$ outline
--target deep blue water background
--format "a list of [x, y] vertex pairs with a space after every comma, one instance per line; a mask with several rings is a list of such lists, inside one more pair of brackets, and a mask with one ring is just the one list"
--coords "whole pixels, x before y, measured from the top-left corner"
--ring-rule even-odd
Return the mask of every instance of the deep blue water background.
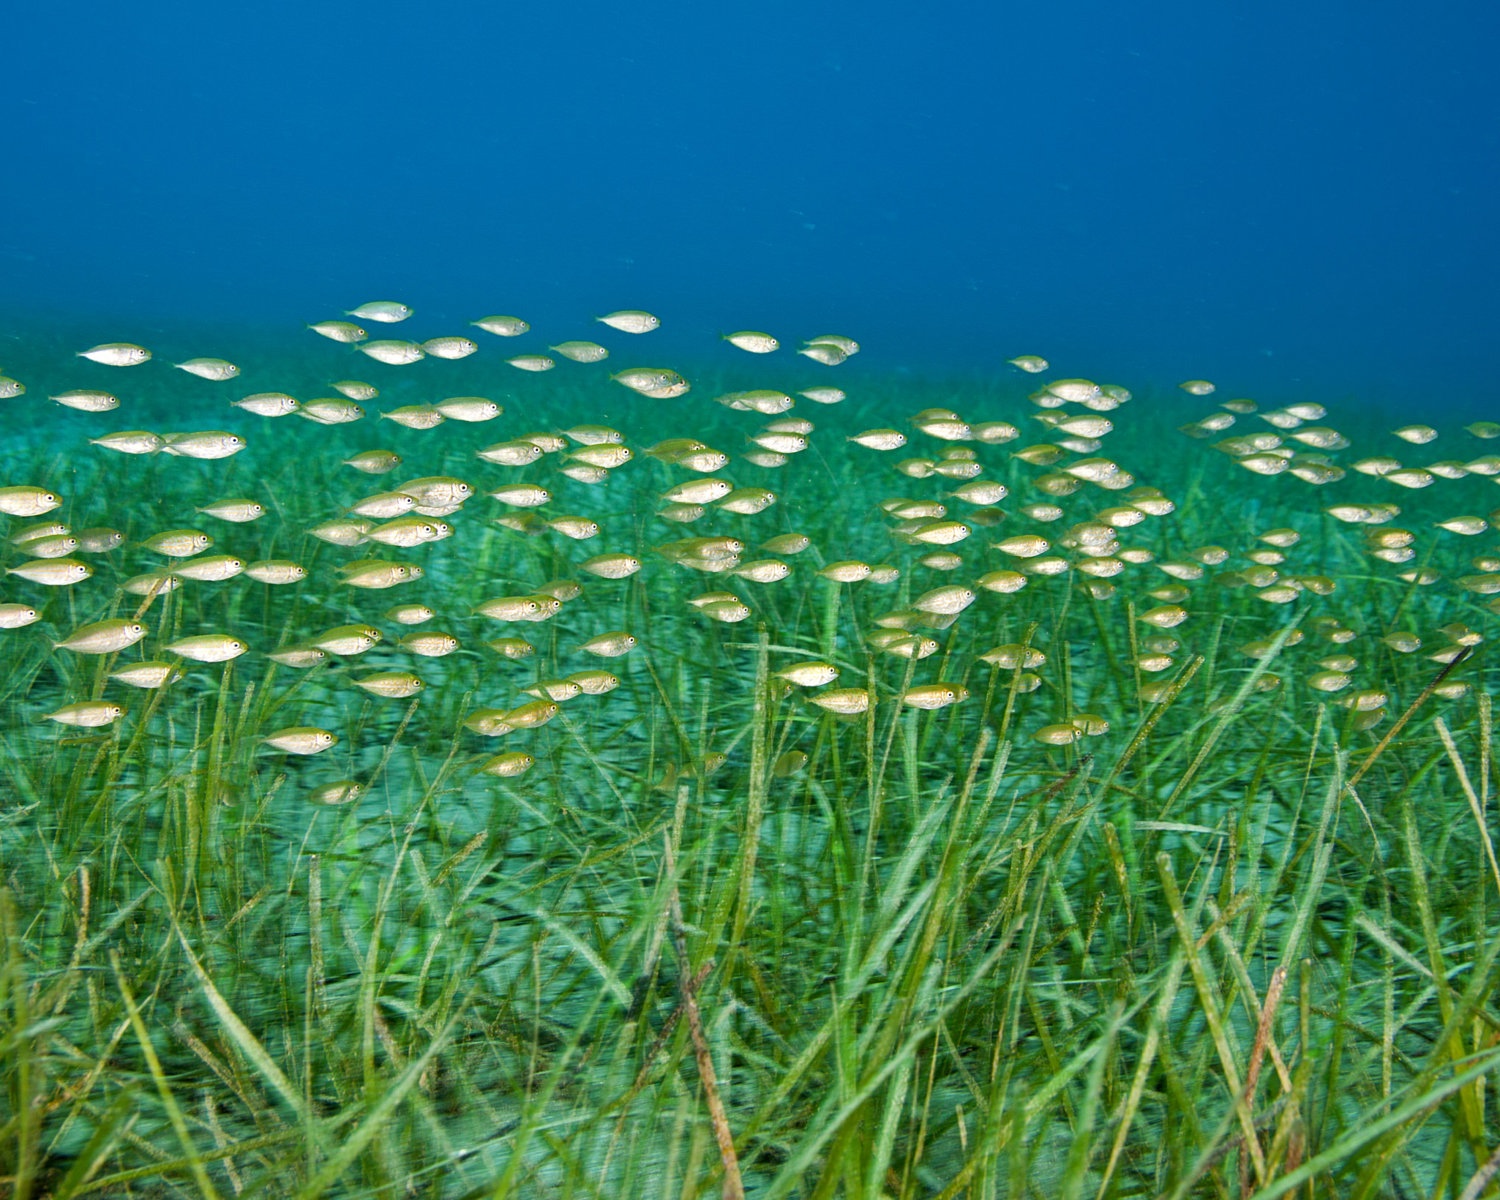
[[13, 4], [0, 19], [7, 56], [0, 106], [0, 333], [16, 336], [44, 320], [105, 341], [179, 321], [231, 328], [299, 326], [376, 297], [413, 302], [429, 336], [493, 311], [525, 315], [546, 340], [590, 335], [589, 314], [643, 306], [664, 316], [662, 352], [730, 328], [766, 328], [787, 340], [835, 330], [862, 340], [865, 368], [981, 376], [1015, 353], [1044, 353], [1060, 370], [1146, 387], [1204, 375], [1235, 394], [1367, 401], [1431, 416], [1435, 406], [1500, 416], [1496, 379], [1500, 109], [1493, 77], [1500, 7], [1472, 0], [1427, 9], [1379, 0], [1323, 2], [793, 3], [305, 4]]

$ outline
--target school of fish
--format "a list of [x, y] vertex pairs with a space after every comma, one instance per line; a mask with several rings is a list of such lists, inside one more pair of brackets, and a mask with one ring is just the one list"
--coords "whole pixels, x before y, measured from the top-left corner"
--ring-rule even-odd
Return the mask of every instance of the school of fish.
[[[608, 424], [547, 428], [544, 413], [481, 396], [448, 396], [369, 412], [381, 389], [353, 378], [331, 382], [333, 396], [301, 399], [277, 390], [244, 391], [236, 363], [206, 355], [171, 364], [222, 393], [223, 429], [115, 429], [130, 406], [93, 371], [48, 400], [98, 420], [87, 454], [228, 461], [255, 442], [257, 423], [295, 417], [319, 425], [422, 432], [447, 423], [474, 426], [472, 475], [404, 476], [401, 452], [376, 446], [340, 456], [338, 465], [369, 492], [282, 540], [315, 539], [348, 555], [332, 566], [235, 553], [238, 530], [279, 517], [268, 496], [226, 494], [142, 535], [55, 519], [68, 503], [65, 479], [16, 479], [0, 487], [6, 550], [0, 630], [11, 639], [44, 622], [51, 654], [101, 659], [98, 686], [39, 715], [78, 730], [108, 730], [189, 671], [254, 656], [295, 672], [343, 661], [349, 686], [371, 699], [414, 700], [429, 689], [421, 664], [457, 653], [469, 640], [428, 626], [451, 608], [425, 557], [469, 521], [519, 537], [555, 537], [574, 572], [475, 603], [463, 620], [488, 624], [484, 652], [521, 665], [537, 654], [526, 627], [551, 620], [589, 590], [611, 611], [610, 583], [665, 571], [702, 583], [684, 606], [698, 620], [728, 625], [767, 620], [762, 590], [795, 581], [829, 611], [865, 589], [890, 589], [891, 604], [860, 600], [857, 645], [823, 627], [794, 647], [775, 637], [770, 687], [816, 714], [858, 719], [880, 703], [933, 712], [980, 698], [1008, 705], [1045, 686], [1049, 655], [1025, 632], [996, 646], [952, 636], [959, 623], [1041, 589], [1128, 613], [1127, 658], [1146, 704], [1167, 696], [1201, 595], [1248, 595], [1265, 605], [1265, 634], [1238, 644], [1258, 691], [1294, 685], [1344, 706], [1355, 729], [1372, 729], [1389, 715], [1390, 691], [1360, 667], [1358, 647], [1378, 640], [1385, 653], [1424, 654], [1440, 667], [1464, 657], [1482, 636], [1460, 619], [1425, 628], [1358, 629], [1315, 607], [1294, 630], [1269, 619], [1286, 606], [1336, 593], [1342, 578], [1317, 565], [1325, 529], [1349, 527], [1371, 569], [1412, 591], [1432, 588], [1500, 612], [1500, 553], [1463, 554], [1462, 542], [1500, 527], [1500, 512], [1456, 512], [1412, 529], [1400, 523], [1403, 494], [1477, 476], [1500, 482], [1500, 455], [1482, 453], [1417, 464], [1392, 455], [1356, 457], [1320, 402], [1266, 409], [1245, 398], [1214, 403], [1215, 384], [1195, 378], [1178, 386], [1212, 408], [1180, 429], [1185, 453], [1220, 456], [1227, 470], [1301, 481], [1300, 521], [1257, 530], [1247, 543], [1168, 546], [1174, 499], [1104, 452], [1129, 390], [1070, 376], [1042, 382], [1017, 411], [977, 413], [927, 406], [890, 425], [825, 432], [795, 408], [826, 412], [848, 399], [842, 388], [812, 381], [796, 393], [767, 387], [706, 397], [672, 366], [598, 366], [638, 348], [663, 322], [645, 310], [620, 310], [595, 319], [615, 345], [576, 337], [502, 359], [505, 368], [540, 374], [564, 360], [600, 371], [634, 395], [680, 409], [685, 431], [708, 402], [741, 417], [745, 445], [722, 449], [687, 433], [642, 445]], [[156, 617], [184, 590], [250, 584], [270, 589], [329, 588], [394, 593], [379, 622], [341, 623], [280, 643], [265, 629], [181, 629]], [[575, 670], [517, 679], [513, 698], [462, 714], [464, 733], [482, 742], [544, 727], [577, 698], [609, 695], [643, 640], [617, 616], [569, 647]], [[815, 447], [825, 461], [855, 455], [850, 477], [884, 495], [847, 518], [883, 526], [891, 552], [879, 561], [854, 559], [796, 527], [813, 515], [781, 509], [780, 488], [736, 483], [727, 475], [735, 458], [774, 480]], [[474, 321], [475, 337], [371, 338], [370, 326], [396, 326], [415, 315], [406, 303], [374, 300], [307, 330], [403, 371], [428, 358], [457, 361], [531, 332], [523, 318], [495, 314]], [[598, 514], [556, 510], [561, 480], [600, 489], [621, 475], [649, 479], [641, 460], [661, 464], [672, 481], [651, 491], [655, 536], [596, 550], [608, 522]], [[311, 757], [340, 744], [336, 731], [297, 719], [293, 708], [285, 725], [262, 736], [265, 752]], [[1063, 746], [1110, 731], [1110, 714], [1077, 711], [1027, 730], [1043, 746]], [[77, 352], [80, 359], [133, 380], [157, 362], [147, 346], [110, 341]], [[818, 369], [837, 367], [861, 352], [853, 338], [819, 333], [794, 351]], [[775, 356], [784, 342], [766, 331], [735, 330], [721, 340], [749, 356]], [[1260, 661], [1309, 640], [1320, 648], [1294, 680]], [[488, 756], [479, 769], [502, 779], [524, 774], [536, 759], [522, 749]], [[1320, 504], [1318, 490], [1353, 474], [1367, 480], [1361, 500]], [[900, 687], [879, 686], [860, 664], [885, 655], [905, 663]], [[363, 786], [351, 778], [311, 789], [321, 803], [348, 803]], [[1038, 355], [1017, 355], [995, 369], [1042, 377], [1051, 365]], [[1436, 427], [1414, 423], [1391, 431], [1413, 449], [1438, 439]], [[12, 406], [32, 402], [24, 381], [0, 372], [0, 395]], [[403, 657], [360, 671], [356, 660], [379, 645]], [[1477, 442], [1500, 437], [1500, 422], [1474, 421], [1463, 432]], [[484, 427], [508, 415], [529, 431], [488, 437]], [[807, 755], [788, 750], [776, 770], [794, 771]], [[1438, 694], [1459, 697], [1469, 685], [1442, 681]], [[63, 612], [89, 616], [63, 628]], [[932, 658], [939, 677], [919, 679]]]

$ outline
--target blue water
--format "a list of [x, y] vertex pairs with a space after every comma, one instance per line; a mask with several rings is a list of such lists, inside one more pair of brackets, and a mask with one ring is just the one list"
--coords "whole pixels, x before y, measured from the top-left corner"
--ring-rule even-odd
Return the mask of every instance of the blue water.
[[1500, 108], [1492, 75], [1500, 8], [1471, 0], [1427, 10], [1391, 2], [1121, 3], [683, 3], [231, 5], [148, 2], [126, 6], [29, 4], [4, 15], [5, 79], [0, 98], [0, 334], [58, 321], [103, 340], [186, 319], [226, 328], [299, 326], [378, 296], [412, 302], [435, 333], [493, 311], [521, 313], [548, 339], [588, 335], [588, 315], [620, 307], [649, 307], [686, 341], [729, 328], [768, 328], [788, 340], [835, 330], [859, 337], [870, 369], [983, 374], [1014, 353], [1043, 353], [1061, 369], [1141, 386], [1207, 376], [1232, 393], [1494, 411], [1500, 248], [1494, 219]]

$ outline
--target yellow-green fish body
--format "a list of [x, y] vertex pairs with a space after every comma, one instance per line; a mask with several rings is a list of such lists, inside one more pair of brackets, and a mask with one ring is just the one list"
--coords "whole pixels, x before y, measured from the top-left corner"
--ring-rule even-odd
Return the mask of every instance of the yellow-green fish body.
[[459, 360], [475, 353], [478, 349], [478, 344], [466, 337], [458, 336], [440, 336], [428, 339], [421, 344], [421, 348], [427, 355], [445, 360]]
[[182, 578], [206, 582], [219, 582], [235, 577], [244, 571], [246, 565], [242, 559], [231, 555], [216, 555], [192, 559], [174, 567], [172, 573]]
[[349, 466], [366, 474], [387, 474], [401, 464], [403, 458], [394, 451], [376, 449], [360, 452], [343, 461], [343, 465]]
[[407, 515], [373, 526], [366, 530], [364, 536], [368, 540], [399, 548], [410, 548], [440, 539], [440, 521], [418, 515]]
[[322, 397], [302, 402], [295, 414], [316, 424], [327, 425], [347, 424], [361, 420], [365, 417], [364, 409], [358, 404], [346, 398]]
[[472, 322], [473, 325], [496, 336], [509, 337], [519, 336], [531, 330], [529, 323], [520, 318], [506, 315], [492, 315]]
[[226, 360], [218, 358], [205, 357], [191, 359], [172, 365], [176, 368], [208, 381], [223, 382], [240, 375], [240, 367]]
[[303, 726], [282, 728], [261, 739], [263, 743], [283, 752], [301, 755], [317, 754], [330, 749], [338, 740], [336, 735], [319, 727]]
[[330, 654], [349, 656], [365, 653], [381, 641], [383, 636], [379, 630], [372, 626], [354, 624], [335, 627], [312, 639], [311, 645]]
[[300, 404], [295, 398], [284, 393], [270, 392], [248, 395], [230, 404], [252, 414], [268, 418], [277, 418], [289, 415], [299, 410]]
[[595, 556], [579, 564], [579, 568], [603, 579], [623, 579], [641, 570], [642, 564], [639, 558], [630, 554], [619, 553]]
[[642, 310], [619, 310], [594, 319], [619, 331], [634, 334], [641, 334], [653, 331], [660, 327], [661, 322], [658, 317]]
[[764, 354], [776, 351], [781, 343], [773, 336], [759, 331], [744, 330], [722, 335], [721, 339], [728, 342], [733, 346], [749, 353]]
[[380, 414], [380, 419], [384, 422], [393, 422], [405, 429], [436, 429], [448, 419], [430, 404], [407, 404]]
[[119, 407], [119, 398], [110, 393], [92, 389], [74, 389], [50, 396], [52, 400], [60, 405], [82, 412], [93, 413], [107, 412]]
[[620, 683], [620, 679], [612, 673], [597, 669], [590, 669], [572, 673], [566, 678], [578, 686], [584, 695], [604, 695], [616, 689]]
[[163, 437], [151, 431], [139, 430], [128, 430], [104, 435], [89, 439], [90, 444], [120, 453], [139, 455], [157, 453], [164, 445]]
[[514, 356], [506, 360], [508, 364], [517, 369], [533, 373], [538, 373], [552, 370], [555, 366], [555, 361], [548, 356], [536, 354]]
[[110, 673], [109, 678], [142, 689], [156, 689], [166, 686], [182, 677], [183, 672], [180, 665], [173, 662], [157, 660], [147, 660], [134, 663]]
[[196, 509], [197, 513], [209, 515], [230, 523], [247, 523], [256, 521], [265, 515], [265, 507], [253, 499], [233, 496]]
[[413, 342], [397, 339], [383, 339], [360, 343], [358, 349], [376, 361], [395, 366], [408, 365], [421, 360], [426, 356], [421, 346]]
[[214, 539], [203, 531], [191, 529], [172, 529], [157, 533], [141, 541], [142, 548], [170, 557], [186, 558], [201, 554], [213, 545]]
[[230, 457], [245, 449], [246, 443], [243, 438], [231, 432], [219, 430], [207, 430], [182, 433], [170, 433], [162, 436], [161, 453], [204, 460], [215, 460]]
[[574, 340], [547, 347], [551, 350], [572, 361], [584, 364], [598, 363], [608, 357], [609, 351], [603, 346], [590, 341]]
[[62, 587], [71, 586], [89, 579], [94, 573], [92, 566], [74, 559], [62, 557], [34, 559], [6, 569], [6, 575], [13, 575], [44, 586]]
[[40, 487], [25, 485], [0, 487], [0, 513], [20, 517], [36, 517], [60, 507], [61, 500], [55, 493]]
[[247, 652], [250, 647], [242, 640], [226, 634], [204, 634], [181, 638], [163, 647], [166, 651], [197, 662], [212, 663], [226, 662]]
[[421, 679], [411, 672], [397, 671], [383, 671], [352, 678], [352, 682], [363, 690], [373, 695], [385, 698], [405, 699], [417, 694], [424, 689], [425, 685]]
[[364, 328], [351, 322], [332, 320], [328, 320], [307, 325], [308, 329], [328, 339], [345, 344], [353, 344], [367, 340], [368, 334]]
[[481, 772], [504, 778], [516, 777], [530, 770], [535, 761], [532, 755], [517, 751], [511, 751], [494, 756], [485, 761], [480, 768]]
[[616, 630], [594, 636], [580, 645], [579, 649], [587, 653], [606, 658], [620, 657], [626, 654], [637, 645], [637, 638], [627, 631]]
[[553, 597], [537, 594], [494, 598], [477, 605], [475, 611], [491, 619], [502, 621], [539, 622], [551, 619], [561, 608], [561, 603]]
[[336, 391], [347, 398], [359, 402], [367, 402], [378, 397], [379, 391], [376, 387], [366, 382], [354, 380], [342, 380], [333, 382], [330, 386]]
[[382, 590], [420, 579], [424, 573], [423, 568], [415, 563], [391, 562], [375, 559], [366, 559], [344, 564], [339, 568], [343, 576], [342, 582], [352, 587], [373, 590]]
[[46, 714], [45, 719], [71, 726], [85, 728], [98, 728], [110, 725], [123, 716], [125, 709], [117, 704], [105, 701], [88, 701], [68, 705]]
[[246, 565], [244, 573], [250, 578], [261, 583], [271, 585], [285, 585], [299, 582], [307, 577], [307, 569], [290, 560], [260, 560]]
[[503, 413], [502, 405], [485, 397], [471, 396], [455, 396], [439, 401], [434, 407], [437, 412], [448, 419], [466, 423], [481, 423], [494, 419]]
[[402, 636], [397, 643], [401, 648], [424, 657], [443, 657], [453, 653], [460, 648], [459, 640], [451, 634], [435, 631], [416, 631]]
[[132, 619], [116, 618], [84, 625], [75, 630], [66, 638], [54, 644], [55, 648], [90, 654], [109, 654], [118, 652], [140, 641], [147, 634], [146, 626]]
[[40, 612], [32, 606], [19, 603], [7, 602], [0, 604], [0, 629], [15, 629], [24, 627], [40, 619]]
[[396, 323], [406, 320], [413, 314], [414, 310], [411, 306], [400, 302], [382, 300], [364, 303], [355, 309], [346, 311], [344, 315], [381, 323]]
[[130, 343], [105, 343], [93, 347], [88, 350], [78, 352], [77, 356], [104, 365], [122, 367], [139, 365], [149, 361], [152, 356], [150, 351], [138, 345]]

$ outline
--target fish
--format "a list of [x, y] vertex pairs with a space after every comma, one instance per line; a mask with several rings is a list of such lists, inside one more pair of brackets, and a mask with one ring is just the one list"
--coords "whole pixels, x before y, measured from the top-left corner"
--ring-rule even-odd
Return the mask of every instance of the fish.
[[634, 574], [642, 569], [642, 562], [637, 556], [623, 553], [597, 555], [580, 563], [578, 568], [604, 579], [622, 579]]
[[381, 339], [358, 344], [358, 350], [377, 361], [389, 365], [409, 365], [425, 358], [426, 354], [421, 345], [413, 342], [397, 339]]
[[436, 403], [433, 408], [445, 418], [466, 423], [482, 423], [496, 418], [502, 414], [504, 408], [495, 401], [483, 397], [473, 396], [458, 396], [447, 398]]
[[61, 406], [88, 413], [98, 413], [111, 411], [119, 407], [120, 401], [118, 397], [111, 393], [94, 389], [71, 389], [48, 397]]
[[901, 696], [902, 703], [908, 706], [929, 711], [941, 709], [959, 703], [968, 698], [969, 693], [966, 687], [956, 684], [937, 683], [917, 686], [906, 689]]
[[235, 556], [225, 554], [191, 559], [173, 568], [172, 574], [179, 578], [207, 582], [220, 582], [236, 576], [243, 572], [246, 565], [243, 560]]
[[660, 319], [651, 313], [640, 310], [619, 310], [594, 319], [619, 331], [634, 334], [644, 334], [658, 329], [661, 324]]
[[313, 788], [308, 794], [308, 799], [314, 803], [332, 806], [342, 805], [356, 800], [364, 791], [364, 785], [354, 780], [340, 780]]
[[322, 728], [310, 726], [294, 726], [280, 729], [260, 739], [263, 744], [287, 753], [305, 756], [325, 752], [338, 742], [337, 735]]
[[426, 686], [422, 680], [413, 673], [404, 671], [382, 671], [355, 677], [351, 680], [353, 684], [370, 694], [384, 698], [406, 699], [421, 692]]
[[240, 408], [255, 415], [273, 419], [289, 415], [297, 411], [300, 406], [300, 402], [288, 394], [277, 392], [267, 392], [248, 395], [239, 400], [231, 402], [232, 406]]
[[52, 712], [45, 714], [45, 719], [71, 726], [86, 728], [100, 728], [112, 724], [124, 715], [125, 710], [121, 705], [106, 701], [88, 701], [66, 705]]
[[840, 677], [840, 669], [830, 663], [820, 660], [810, 660], [778, 669], [772, 674], [799, 687], [820, 687], [828, 684]]
[[358, 655], [367, 652], [382, 640], [383, 635], [376, 627], [366, 625], [352, 624], [332, 628], [311, 639], [310, 645], [329, 654], [344, 656]]
[[721, 339], [746, 352], [758, 354], [769, 354], [779, 349], [780, 343], [774, 336], [763, 332], [744, 330], [721, 335]]
[[0, 628], [5, 630], [22, 628], [35, 622], [40, 619], [40, 611], [33, 606], [14, 602], [0, 603]]
[[178, 639], [164, 646], [163, 650], [181, 657], [204, 663], [226, 662], [246, 653], [250, 649], [246, 642], [227, 634], [215, 633], [195, 635]]
[[300, 582], [308, 576], [308, 570], [299, 564], [289, 560], [260, 560], [246, 564], [244, 572], [246, 576], [258, 582], [269, 585], [286, 585]]
[[378, 398], [379, 390], [371, 384], [355, 380], [334, 381], [329, 386], [347, 398], [359, 402], [365, 402]]
[[556, 365], [554, 360], [546, 355], [533, 354], [513, 356], [505, 361], [510, 365], [518, 369], [529, 372], [536, 373], [552, 370]]
[[685, 394], [690, 390], [688, 382], [677, 372], [667, 368], [636, 367], [625, 369], [610, 376], [611, 380], [650, 398], [671, 399]]
[[124, 618], [115, 618], [87, 624], [78, 628], [62, 640], [54, 643], [54, 648], [87, 654], [112, 654], [127, 648], [146, 636], [146, 627], [138, 621]]
[[90, 444], [120, 453], [136, 455], [157, 453], [165, 443], [165, 439], [154, 432], [142, 430], [128, 430], [89, 439]]
[[353, 344], [366, 340], [368, 336], [367, 330], [355, 323], [335, 320], [327, 320], [307, 325], [308, 329], [328, 339], [345, 344]]
[[633, 634], [623, 630], [614, 630], [593, 636], [579, 646], [580, 651], [600, 657], [612, 658], [624, 656], [638, 645], [638, 640]]
[[398, 323], [411, 317], [415, 310], [409, 305], [395, 301], [381, 300], [367, 302], [351, 310], [346, 310], [344, 315], [381, 323]]
[[94, 569], [86, 563], [66, 557], [54, 558], [38, 558], [5, 569], [5, 575], [13, 575], [37, 584], [57, 587], [70, 586], [88, 580], [94, 573]]
[[858, 715], [868, 711], [871, 703], [871, 695], [866, 689], [843, 688], [812, 694], [806, 697], [807, 702], [833, 714], [844, 716]]
[[108, 677], [130, 686], [147, 690], [160, 689], [181, 678], [184, 672], [178, 663], [162, 660], [144, 660], [110, 672]]
[[905, 434], [891, 428], [874, 428], [848, 437], [847, 440], [863, 447], [879, 451], [891, 451], [906, 445], [907, 439]]
[[402, 456], [392, 450], [374, 449], [360, 452], [342, 461], [344, 465], [368, 474], [388, 474], [403, 462]]
[[0, 486], [0, 513], [20, 517], [35, 517], [58, 508], [63, 503], [57, 494], [45, 488], [29, 485]]
[[472, 322], [473, 325], [496, 336], [509, 337], [520, 336], [530, 330], [530, 324], [521, 318], [505, 315], [492, 315]]
[[423, 568], [416, 563], [391, 562], [375, 559], [363, 559], [340, 565], [342, 582], [354, 588], [381, 590], [420, 579], [424, 574]]
[[214, 540], [212, 536], [200, 530], [190, 529], [172, 529], [159, 532], [142, 540], [141, 545], [144, 549], [170, 557], [185, 558], [200, 554], [213, 546]]
[[227, 522], [238, 524], [253, 522], [265, 517], [266, 511], [265, 506], [253, 499], [244, 497], [231, 497], [194, 509], [197, 513], [208, 515]]
[[389, 420], [403, 427], [416, 430], [426, 430], [435, 428], [445, 422], [447, 418], [431, 404], [403, 406], [380, 413], [381, 419]]
[[227, 458], [244, 450], [247, 444], [244, 438], [231, 432], [219, 430], [205, 430], [181, 433], [169, 433], [162, 436], [161, 453], [204, 460], [213, 460]]
[[152, 359], [152, 353], [144, 347], [131, 343], [104, 343], [83, 351], [77, 352], [77, 356], [106, 366], [123, 367], [140, 365]]
[[191, 359], [173, 364], [175, 368], [209, 381], [222, 382], [237, 377], [240, 373], [240, 369], [236, 364], [220, 358], [205, 357]]
[[478, 352], [478, 343], [466, 337], [449, 335], [430, 338], [421, 343], [421, 348], [426, 355], [445, 360], [460, 360]]
[[534, 766], [535, 760], [532, 755], [518, 751], [511, 751], [496, 755], [486, 760], [479, 768], [480, 772], [503, 778], [514, 778], [526, 773]]
[[560, 342], [547, 348], [576, 363], [590, 364], [602, 361], [610, 355], [607, 348], [594, 342], [579, 340]]
[[435, 631], [414, 631], [399, 638], [396, 643], [400, 648], [423, 657], [444, 657], [460, 649], [460, 641], [451, 634]]

